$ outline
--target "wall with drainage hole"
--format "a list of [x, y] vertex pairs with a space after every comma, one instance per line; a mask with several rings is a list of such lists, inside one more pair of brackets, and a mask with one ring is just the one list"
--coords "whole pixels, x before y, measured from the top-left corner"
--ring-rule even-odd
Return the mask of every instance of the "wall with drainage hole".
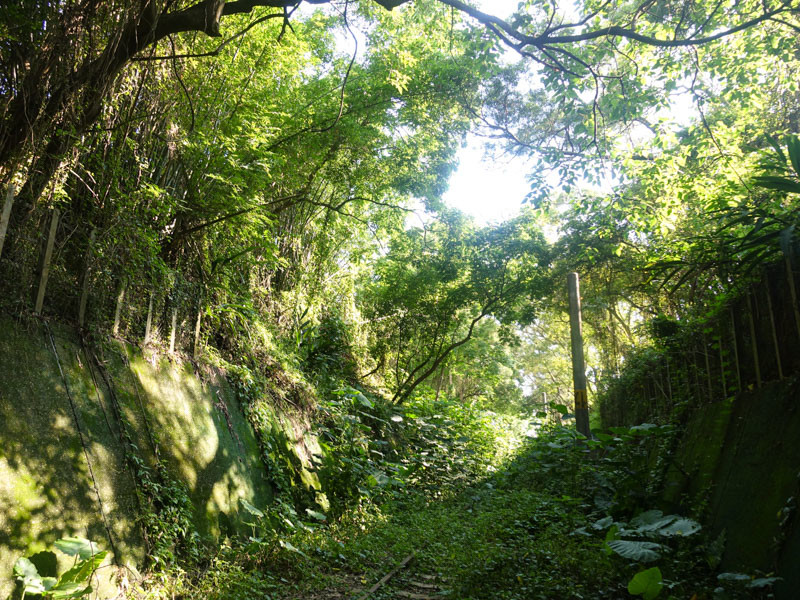
[[[239, 518], [241, 498], [260, 508], [271, 502], [273, 491], [252, 429], [219, 370], [170, 363], [165, 359], [147, 358], [137, 349], [115, 340], [89, 351], [71, 330], [33, 321], [24, 323], [0, 316], [0, 599], [14, 594], [13, 565], [19, 556], [32, 556], [43, 576], [64, 570], [66, 557], [53, 555], [55, 541], [66, 536], [86, 537], [113, 554], [101, 570], [103, 596], [112, 595], [112, 580], [134, 580], [145, 559], [146, 544], [138, 517], [140, 510], [135, 473], [138, 464], [154, 469], [157, 455], [171, 478], [184, 484], [193, 505], [194, 525], [201, 536], [216, 538], [246, 530]], [[299, 436], [298, 462], [307, 462], [307, 426], [286, 415], [275, 415], [290, 442]]]

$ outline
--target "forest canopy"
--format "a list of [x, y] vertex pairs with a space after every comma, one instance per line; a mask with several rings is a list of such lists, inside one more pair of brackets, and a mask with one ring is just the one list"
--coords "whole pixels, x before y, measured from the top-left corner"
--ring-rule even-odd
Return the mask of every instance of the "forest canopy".
[[[6, 304], [28, 311], [43, 279], [43, 232], [53, 228], [54, 261], [44, 311], [86, 317], [102, 327], [133, 336], [259, 363], [268, 357], [271, 337], [293, 345], [316, 375], [329, 371], [319, 349], [327, 348], [352, 382], [372, 381], [401, 402], [421, 384], [459, 388], [445, 372], [465, 374], [471, 345], [490, 342], [515, 381], [526, 378], [564, 394], [557, 370], [532, 366], [531, 356], [549, 356], [550, 349], [516, 352], [519, 343], [552, 345], [541, 321], [552, 321], [563, 306], [563, 277], [568, 270], [585, 272], [586, 317], [602, 373], [616, 373], [627, 351], [642, 341], [641, 320], [657, 315], [683, 316], [692, 302], [734, 289], [736, 265], [758, 264], [793, 244], [797, 171], [790, 134], [798, 129], [798, 9], [794, 2], [521, 2], [508, 17], [493, 16], [491, 6], [450, 0], [120, 2], [15, 0], [0, 15], [0, 178], [14, 199], [0, 252]], [[442, 198], [467, 135], [481, 136], [496, 153], [526, 156], [534, 164], [528, 201], [537, 208], [499, 227], [482, 227], [442, 205]], [[410, 224], [409, 212], [420, 205], [429, 211], [421, 227]], [[540, 231], [559, 232], [552, 248]]]

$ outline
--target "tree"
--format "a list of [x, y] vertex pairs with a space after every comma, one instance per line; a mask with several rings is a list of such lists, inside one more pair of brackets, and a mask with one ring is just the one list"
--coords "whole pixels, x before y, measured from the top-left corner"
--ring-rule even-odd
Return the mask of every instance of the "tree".
[[388, 253], [379, 259], [375, 267], [375, 274], [362, 299], [362, 313], [373, 323], [374, 353], [390, 367], [389, 379], [393, 384], [393, 402], [404, 402], [420, 384], [436, 373], [448, 356], [473, 338], [479, 323], [487, 317], [507, 326], [528, 323], [535, 317], [537, 301], [547, 293], [547, 246], [531, 211], [526, 211], [523, 215], [499, 226], [477, 229], [471, 221], [458, 212], [442, 212], [440, 219], [421, 229], [406, 231], [393, 239]]
[[[111, 2], [97, 10], [92, 0], [67, 3], [21, 0], [4, 10], [0, 28], [4, 33], [0, 89], [3, 95], [0, 122], [0, 180], [7, 184], [20, 169], [28, 172], [21, 193], [21, 210], [30, 212], [75, 143], [96, 123], [122, 71], [135, 60], [163, 60], [176, 58], [174, 35], [200, 33], [219, 38], [223, 22], [231, 21], [241, 29], [211, 50], [181, 56], [213, 56], [245, 32], [266, 21], [283, 21], [282, 37], [300, 0], [204, 0], [192, 4], [141, 0], [135, 3]], [[599, 143], [598, 125], [619, 101], [613, 99], [608, 107], [601, 102], [601, 92], [615, 87], [615, 97], [627, 99], [631, 69], [638, 69], [637, 61], [642, 55], [635, 48], [678, 49], [704, 45], [766, 23], [796, 28], [794, 2], [744, 2], [606, 3], [586, 2], [573, 21], [547, 2], [528, 2], [506, 22], [457, 0], [438, 0], [438, 4], [464, 14], [491, 32], [496, 39], [545, 69], [543, 101], [555, 95], [574, 95], [586, 89], [579, 81], [589, 80], [595, 92], [592, 102], [564, 102], [589, 111], [592, 122], [562, 131], [560, 149], [580, 153]], [[486, 123], [525, 146], [532, 144], [509, 131], [508, 124], [502, 119]], [[388, 10], [406, 4], [405, 0], [374, 0]], [[640, 101], [647, 97], [647, 91], [639, 88], [633, 96]], [[308, 4], [327, 5], [331, 0], [305, 0]], [[608, 68], [620, 61], [633, 67]], [[551, 116], [558, 117], [568, 114], [561, 109]], [[242, 21], [239, 15], [252, 15], [249, 21]]]

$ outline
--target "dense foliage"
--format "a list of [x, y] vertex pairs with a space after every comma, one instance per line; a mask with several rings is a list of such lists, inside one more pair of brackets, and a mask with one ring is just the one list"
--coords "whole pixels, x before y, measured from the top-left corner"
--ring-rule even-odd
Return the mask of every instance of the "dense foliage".
[[[432, 541], [421, 553], [435, 569], [451, 571], [457, 597], [617, 597], [625, 591], [652, 599], [664, 589], [678, 598], [714, 589], [715, 540], [685, 544], [681, 534], [697, 534], [693, 519], [651, 512], [659, 472], [646, 462], [667, 443], [688, 407], [717, 400], [800, 369], [790, 350], [800, 339], [796, 280], [800, 183], [799, 8], [789, 0], [561, 3], [525, 0], [504, 20], [458, 0], [236, 0], [168, 1], [15, 0], [0, 12], [0, 180], [8, 194], [0, 234], [0, 308], [9, 313], [75, 321], [90, 343], [111, 333], [177, 359], [222, 367], [253, 426], [277, 500], [269, 507], [242, 504], [253, 535], [228, 542], [205, 563], [190, 525], [186, 490], [159, 472], [140, 471], [151, 560], [182, 593], [241, 598], [340, 582], [328, 569], [371, 571], [412, 548], [427, 529], [453, 527], [452, 539]], [[526, 156], [534, 166], [526, 210], [504, 223], [485, 227], [441, 202], [467, 135], [484, 136], [495, 153]], [[581, 274], [590, 391], [602, 401], [604, 424], [621, 427], [581, 446], [568, 430], [556, 428], [509, 463], [502, 463], [517, 442], [506, 430], [533, 426], [529, 419], [569, 422], [572, 404], [564, 279], [572, 270]], [[322, 449], [304, 474], [273, 425], [276, 409], [306, 418]], [[42, 579], [23, 562], [18, 577], [32, 592], [78, 582]], [[762, 593], [735, 589], [735, 575], [719, 584], [724, 594]], [[180, 561], [207, 569], [198, 577], [180, 574]], [[759, 366], [766, 351], [776, 355], [776, 369]], [[302, 481], [317, 476], [327, 498]], [[475, 524], [452, 517], [473, 510]], [[143, 594], [166, 594], [157, 584]], [[664, 558], [657, 568], [638, 564]]]

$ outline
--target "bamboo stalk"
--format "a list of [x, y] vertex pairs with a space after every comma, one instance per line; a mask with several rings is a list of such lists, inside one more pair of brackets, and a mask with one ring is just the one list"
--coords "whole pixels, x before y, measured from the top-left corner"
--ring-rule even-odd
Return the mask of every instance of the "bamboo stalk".
[[150, 296], [148, 307], [144, 340], [143, 344], [147, 344], [150, 340], [152, 332], [153, 311], [154, 299], [155, 293], [153, 292]]
[[784, 379], [784, 375], [781, 361], [781, 357], [779, 344], [775, 322], [774, 314], [769, 285], [767, 285], [766, 290], [767, 302], [769, 319], [771, 330], [778, 372], [779, 379]]
[[202, 317], [203, 309], [202, 302], [198, 302], [198, 307], [194, 333], [193, 356], [196, 359], [199, 353], [200, 340], [200, 336], [202, 321]]
[[170, 334], [169, 353], [174, 355], [175, 349], [175, 345], [177, 326], [177, 315], [178, 311], [177, 306], [173, 306], [171, 313], [171, 329]]
[[708, 398], [710, 402], [713, 402], [713, 382], [712, 378], [711, 369], [710, 359], [708, 351], [708, 342], [707, 337], [705, 333], [703, 333], [702, 344], [703, 342], [703, 351], [705, 364], [707, 385], [708, 391]]
[[59, 208], [53, 210], [48, 237], [41, 265], [40, 276], [40, 280], [35, 302], [34, 314], [40, 314], [42, 309], [50, 270], [50, 265], [57, 232], [60, 215]]
[[723, 331], [720, 327], [720, 333], [718, 337], [718, 344], [719, 354], [720, 368], [721, 380], [723, 395], [723, 399], [727, 399], [728, 395], [727, 390], [727, 380], [725, 370], [725, 366], [723, 346]]
[[735, 314], [731, 306], [730, 310], [732, 335], [734, 352], [734, 359], [736, 371], [737, 385], [737, 393], [742, 392], [742, 384], [739, 355], [738, 348], [737, 333], [735, 321]]
[[751, 338], [751, 348], [753, 353], [753, 357], [755, 369], [757, 386], [759, 389], [762, 385], [762, 377], [760, 367], [758, 348], [752, 302], [750, 291], [746, 296], [749, 321], [749, 327]]
[[112, 333], [116, 337], [119, 332], [122, 308], [124, 301], [127, 285], [127, 281], [123, 279], [120, 283], [119, 291], [117, 296]]
[[93, 248], [96, 236], [96, 229], [92, 229], [89, 237], [89, 241], [85, 258], [84, 270], [82, 276], [81, 295], [79, 305], [78, 323], [81, 328], [85, 325], [85, 317], [88, 300], [92, 257]]
[[2, 213], [0, 217], [0, 257], [2, 257], [2, 251], [10, 219], [10, 216], [15, 198], [16, 191], [13, 184], [9, 184], [5, 201]]

